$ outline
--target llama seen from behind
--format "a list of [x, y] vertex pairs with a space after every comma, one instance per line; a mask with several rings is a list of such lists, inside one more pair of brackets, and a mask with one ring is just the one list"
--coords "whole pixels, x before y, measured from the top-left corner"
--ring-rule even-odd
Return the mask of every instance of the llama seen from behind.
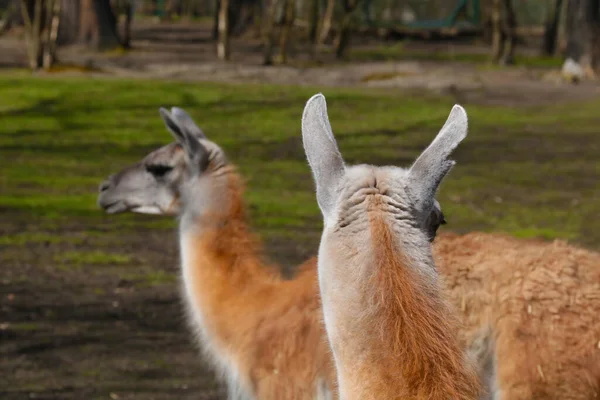
[[325, 325], [335, 362], [341, 399], [476, 399], [480, 391], [478, 379], [460, 347], [457, 336], [457, 326], [453, 314], [442, 293], [431, 247], [432, 236], [429, 216], [434, 206], [434, 196], [441, 181], [455, 163], [448, 157], [467, 134], [467, 117], [463, 107], [455, 106], [438, 136], [409, 169], [364, 165], [346, 166], [339, 151], [328, 119], [325, 97], [318, 93], [307, 102], [302, 119], [302, 134], [305, 151], [315, 179], [317, 201], [324, 217], [324, 227], [318, 254], [318, 273]]

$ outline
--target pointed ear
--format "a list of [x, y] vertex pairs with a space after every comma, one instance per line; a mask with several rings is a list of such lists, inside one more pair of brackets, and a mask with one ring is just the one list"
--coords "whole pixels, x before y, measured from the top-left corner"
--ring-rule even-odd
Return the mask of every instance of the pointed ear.
[[182, 109], [177, 107], [172, 107], [171, 112], [172, 115], [179, 125], [185, 127], [186, 130], [197, 138], [206, 138], [206, 136], [199, 126], [198, 127], [189, 114]]
[[468, 129], [468, 121], [466, 111], [460, 105], [455, 105], [452, 110], [445, 124], [435, 139], [423, 153], [418, 158], [409, 170], [408, 189], [417, 205], [417, 209], [422, 212], [429, 212], [434, 204], [434, 196], [442, 180], [456, 162], [448, 158], [461, 141], [466, 137]]
[[186, 154], [189, 167], [191, 171], [199, 173], [203, 171], [208, 164], [209, 156], [208, 152], [205, 147], [201, 144], [195, 136], [186, 129], [185, 125], [180, 124], [166, 109], [161, 107], [159, 110], [161, 116], [166, 126], [178, 142], [183, 148]]
[[328, 118], [325, 97], [321, 94], [317, 94], [307, 101], [302, 118], [302, 133], [304, 149], [316, 183], [316, 195], [319, 206], [325, 218], [329, 217], [335, 206], [336, 194], [339, 184], [344, 174], [345, 168], [343, 160], [336, 143]]

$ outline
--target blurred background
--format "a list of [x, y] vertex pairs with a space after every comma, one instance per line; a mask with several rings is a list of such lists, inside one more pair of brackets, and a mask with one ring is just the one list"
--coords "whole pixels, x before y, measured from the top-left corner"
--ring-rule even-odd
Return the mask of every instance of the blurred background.
[[465, 105], [470, 117], [470, 135], [456, 152], [458, 164], [438, 195], [448, 222], [444, 230], [505, 232], [521, 238], [563, 239], [594, 250], [600, 249], [600, 232], [594, 225], [600, 214], [600, 83], [600, 0], [113, 0], [0, 0], [0, 398], [5, 399], [221, 399], [224, 395], [200, 357], [184, 324], [179, 298], [176, 223], [172, 218], [129, 214], [106, 216], [96, 205], [97, 187], [103, 179], [172, 140], [158, 115], [158, 107], [180, 106], [189, 112], [210, 138], [221, 145], [249, 183], [246, 196], [255, 230], [264, 238], [267, 255], [291, 275], [295, 265], [316, 253], [322, 223], [300, 139], [300, 118], [305, 101], [318, 90], [327, 96], [331, 121], [346, 162], [404, 165], [414, 159], [438, 132], [454, 103]]

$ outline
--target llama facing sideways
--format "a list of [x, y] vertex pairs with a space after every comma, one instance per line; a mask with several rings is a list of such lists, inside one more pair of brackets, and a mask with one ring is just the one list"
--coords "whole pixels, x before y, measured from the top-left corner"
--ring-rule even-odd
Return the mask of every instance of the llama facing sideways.
[[242, 193], [243, 187], [240, 177], [218, 146], [205, 138], [204, 134], [182, 110], [174, 109], [172, 114], [161, 108], [161, 115], [177, 141], [151, 154], [142, 161], [109, 178], [101, 187], [99, 203], [108, 213], [129, 210], [147, 213], [170, 213], [175, 208], [180, 211], [179, 233], [184, 297], [187, 305], [190, 323], [207, 355], [227, 384], [229, 399], [328, 399], [334, 395], [334, 376], [331, 358], [322, 328], [319, 298], [315, 295], [317, 282], [312, 268], [294, 280], [284, 281], [276, 270], [263, 264], [258, 243], [248, 230]]
[[434, 206], [434, 197], [439, 185], [454, 163], [447, 158], [467, 134], [467, 115], [461, 107], [455, 106], [440, 133], [409, 170], [393, 167], [376, 167], [368, 165], [346, 166], [339, 151], [328, 120], [325, 98], [319, 94], [308, 100], [302, 119], [302, 134], [305, 151], [316, 182], [316, 197], [324, 219], [324, 227], [318, 254], [318, 273], [326, 330], [334, 356], [341, 399], [477, 399], [480, 391], [478, 378], [461, 350], [457, 336], [457, 324], [441, 290], [430, 241], [428, 218]]
[[[595, 399], [600, 387], [600, 349], [597, 344], [600, 339], [600, 255], [559, 241], [551, 243], [531, 240], [520, 240], [497, 234], [475, 233], [460, 235], [441, 232], [434, 241], [434, 259], [456, 309], [461, 310], [462, 326], [460, 336], [478, 358], [479, 371], [496, 399], [570, 399], [574, 400]], [[271, 326], [273, 334], [286, 338], [286, 350], [276, 362], [278, 375], [287, 374], [286, 365], [295, 364], [294, 368], [309, 371], [321, 370], [316, 375], [306, 374], [305, 387], [323, 386], [331, 376], [332, 362], [323, 362], [321, 357], [331, 357], [325, 336], [319, 340], [299, 334], [297, 320], [316, 324], [307, 331], [323, 334], [317, 281], [316, 258], [306, 261], [292, 282], [282, 281], [282, 290], [273, 290], [271, 299], [264, 304], [253, 302], [248, 305], [246, 318], [264, 318], [264, 310], [272, 320], [262, 320], [264, 326]], [[182, 207], [180, 188], [184, 186], [187, 166], [179, 144], [173, 143], [155, 150], [138, 163], [124, 169], [102, 184], [98, 202], [108, 213], [131, 212], [179, 216]], [[174, 109], [173, 116], [184, 120], [188, 130], [215, 152], [214, 160], [227, 164], [224, 154], [218, 146], [209, 144], [203, 133], [181, 109]], [[243, 209], [243, 186], [239, 176], [230, 182], [240, 185], [230, 192], [216, 192], [215, 197], [234, 194]], [[259, 244], [256, 240], [254, 250], [246, 253], [255, 263], [262, 262]], [[260, 352], [265, 340], [254, 340], [245, 352]], [[263, 264], [259, 275], [275, 275], [274, 281], [280, 281], [280, 277]], [[431, 225], [435, 226], [443, 220], [439, 212], [432, 215]], [[237, 215], [234, 219], [237, 224], [248, 223]], [[248, 335], [259, 335], [257, 331], [246, 330]], [[494, 365], [497, 361], [498, 377], [494, 376]], [[523, 296], [523, 288], [527, 288], [528, 296]], [[283, 307], [273, 307], [284, 301]], [[278, 381], [268, 379], [276, 386]], [[248, 233], [246, 225], [241, 231]], [[252, 305], [259, 308], [250, 311]]]

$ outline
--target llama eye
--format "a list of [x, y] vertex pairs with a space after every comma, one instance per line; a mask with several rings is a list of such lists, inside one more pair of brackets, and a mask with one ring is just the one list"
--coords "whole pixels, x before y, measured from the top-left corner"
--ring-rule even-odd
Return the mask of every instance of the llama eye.
[[146, 168], [147, 171], [156, 177], [162, 177], [172, 170], [174, 168], [166, 165], [147, 165]]

